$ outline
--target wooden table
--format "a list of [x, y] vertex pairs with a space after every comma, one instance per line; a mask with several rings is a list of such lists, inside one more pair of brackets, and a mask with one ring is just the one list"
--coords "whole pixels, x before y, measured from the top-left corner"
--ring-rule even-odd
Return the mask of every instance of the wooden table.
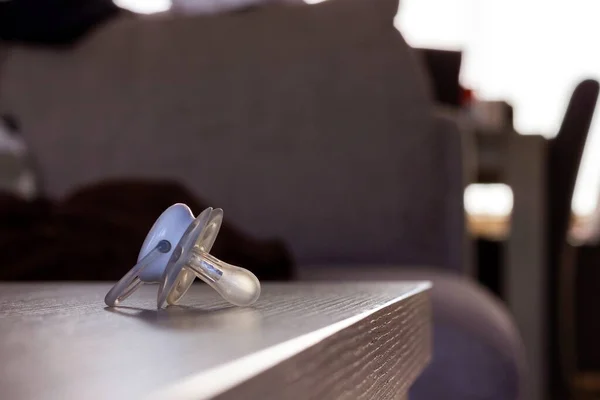
[[0, 397], [8, 399], [124, 399], [128, 398], [179, 399], [219, 398], [224, 399], [402, 399], [431, 356], [431, 316], [428, 283], [326, 283], [264, 284], [260, 300], [251, 308], [239, 308], [228, 305], [207, 285], [196, 284], [184, 299], [184, 305], [156, 311], [156, 286], [144, 286], [119, 308], [105, 308], [103, 298], [110, 284], [0, 284]]

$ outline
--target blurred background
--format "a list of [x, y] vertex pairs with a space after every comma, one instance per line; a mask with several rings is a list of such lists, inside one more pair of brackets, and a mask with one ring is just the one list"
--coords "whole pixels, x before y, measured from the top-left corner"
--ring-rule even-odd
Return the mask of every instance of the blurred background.
[[[45, 195], [56, 199], [78, 185], [118, 176], [173, 179], [232, 208], [233, 221], [255, 237], [278, 236], [289, 246], [303, 278], [303, 263], [438, 265], [464, 277], [470, 303], [485, 303], [471, 322], [452, 322], [479, 338], [485, 350], [449, 345], [448, 333], [440, 324], [434, 365], [415, 390], [415, 398], [439, 398], [425, 386], [436, 386], [448, 399], [492, 399], [597, 398], [600, 394], [600, 322], [594, 312], [600, 304], [600, 122], [596, 106], [600, 76], [600, 55], [594, 49], [600, 34], [600, 3], [593, 0], [382, 0], [242, 0], [236, 1], [164, 0], [64, 1], [0, 0], [0, 137], [2, 188], [29, 201]], [[211, 165], [226, 184], [185, 172], [196, 168], [197, 153], [177, 147], [142, 144], [163, 141], [165, 133], [198, 147], [215, 149]], [[324, 232], [312, 242], [308, 218], [300, 218], [300, 204], [320, 206], [321, 202], [332, 207], [320, 217], [339, 226], [344, 235]], [[383, 211], [366, 224], [372, 234], [351, 236], [357, 220], [351, 212], [374, 201]], [[285, 217], [256, 229], [265, 216], [238, 199], [247, 192]], [[431, 279], [444, 289], [446, 280], [425, 272], [404, 275], [400, 272], [392, 279]], [[289, 162], [304, 172], [277, 175], [273, 168]], [[230, 153], [246, 161], [220, 165], [219, 157]], [[265, 173], [252, 187], [241, 171]], [[312, 204], [298, 182], [321, 197]], [[363, 161], [372, 175], [353, 165], [350, 159]], [[468, 384], [448, 372], [461, 368]], [[399, 233], [385, 221], [400, 221]], [[265, 186], [283, 194], [267, 196]], [[348, 242], [336, 249], [335, 238]], [[444, 131], [443, 139], [428, 132]], [[372, 158], [357, 150], [369, 149]]]
[[[551, 139], [556, 135], [573, 88], [580, 81], [587, 78], [598, 78], [600, 67], [600, 56], [591, 51], [600, 28], [594, 23], [600, 15], [600, 4], [592, 0], [556, 1], [530, 0], [526, 1], [424, 0], [403, 0], [394, 24], [403, 34], [408, 43], [415, 47], [461, 52], [462, 58], [459, 79], [460, 84], [471, 90], [476, 98], [483, 101], [505, 101], [514, 107], [514, 127], [522, 135], [538, 134]], [[600, 150], [600, 129], [594, 121], [590, 129], [573, 198], [573, 212], [577, 222], [587, 221], [595, 212], [600, 189], [600, 157], [594, 157]], [[466, 208], [469, 214], [495, 216], [504, 220], [510, 213], [512, 206], [512, 194], [509, 187], [501, 185], [474, 185], [466, 191]], [[172, 6], [170, 0], [115, 0], [117, 5], [142, 13], [164, 12]], [[327, 0], [306, 0], [310, 5]]]
[[[444, 1], [403, 1], [396, 23], [412, 46], [460, 51], [462, 55], [462, 64], [459, 78], [462, 85], [473, 90], [477, 99], [491, 101], [507, 101], [514, 109], [514, 129], [523, 135], [537, 134], [552, 139], [557, 133], [574, 86], [585, 78], [598, 79], [600, 58], [589, 50], [596, 36], [594, 20], [600, 15], [600, 7], [597, 2], [589, 1], [562, 2], [524, 1]], [[600, 183], [599, 164], [600, 137], [598, 125], [595, 118], [589, 132], [573, 197], [572, 208], [577, 224], [588, 220], [596, 209]], [[467, 210], [472, 215], [508, 216], [512, 206], [510, 187], [474, 185], [466, 192]]]

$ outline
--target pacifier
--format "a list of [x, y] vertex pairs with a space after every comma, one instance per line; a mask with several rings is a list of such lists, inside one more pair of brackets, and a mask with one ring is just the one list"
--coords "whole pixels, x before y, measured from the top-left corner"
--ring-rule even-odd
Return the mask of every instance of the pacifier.
[[144, 241], [138, 257], [137, 264], [114, 285], [105, 297], [105, 303], [110, 307], [114, 307], [131, 295], [142, 283], [148, 284], [159, 283], [157, 307], [162, 308], [165, 304], [174, 305], [178, 303], [190, 287], [197, 276], [214, 289], [227, 301], [238, 306], [247, 306], [253, 304], [260, 296], [260, 282], [254, 274], [246, 269], [223, 262], [209, 253], [220, 229], [223, 217], [223, 209], [208, 207], [195, 218], [187, 205], [177, 203], [171, 206], [161, 214], [150, 230]]

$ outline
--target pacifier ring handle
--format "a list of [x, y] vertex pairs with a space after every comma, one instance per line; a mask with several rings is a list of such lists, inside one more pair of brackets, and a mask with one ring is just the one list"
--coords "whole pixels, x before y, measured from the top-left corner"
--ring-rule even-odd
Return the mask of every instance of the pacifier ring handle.
[[105, 302], [107, 306], [114, 307], [127, 298], [143, 283], [140, 277], [140, 275], [146, 266], [147, 266], [162, 254], [168, 253], [171, 249], [172, 246], [170, 242], [166, 240], [162, 240], [126, 274], [112, 287], [105, 297]]

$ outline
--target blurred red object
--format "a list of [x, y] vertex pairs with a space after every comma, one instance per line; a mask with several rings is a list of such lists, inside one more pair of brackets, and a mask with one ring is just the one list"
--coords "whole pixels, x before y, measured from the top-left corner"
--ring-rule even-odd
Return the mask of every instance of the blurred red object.
[[461, 106], [466, 107], [472, 104], [472, 103], [475, 99], [475, 96], [473, 90], [466, 88], [462, 88], [461, 93], [461, 97], [460, 102]]

